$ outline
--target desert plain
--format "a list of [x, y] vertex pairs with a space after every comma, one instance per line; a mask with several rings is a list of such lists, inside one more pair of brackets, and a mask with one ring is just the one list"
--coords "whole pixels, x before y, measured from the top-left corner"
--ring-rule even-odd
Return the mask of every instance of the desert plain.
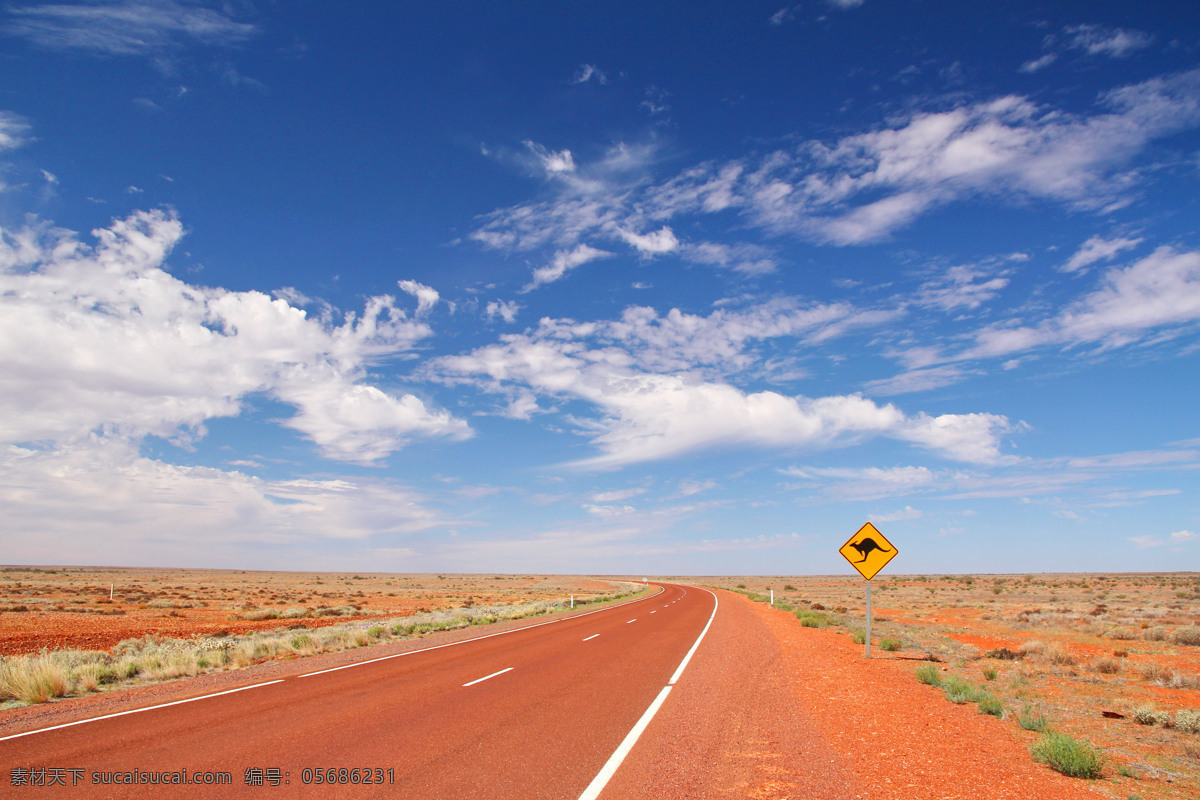
[[[887, 723], [896, 730], [932, 704], [959, 704], [962, 712], [995, 717], [988, 734], [1033, 745], [1048, 732], [1062, 733], [1091, 746], [1100, 757], [1099, 776], [1079, 782], [1111, 798], [1178, 800], [1200, 796], [1200, 574], [879, 575], [872, 583], [872, 667], [893, 673], [903, 690], [889, 700]], [[57, 656], [62, 664], [98, 664], [91, 672], [66, 670], [58, 689], [41, 698], [0, 697], [0, 712], [39, 702], [64, 703], [74, 695], [109, 692], [185, 678], [198, 672], [252, 667], [263, 662], [323, 652], [320, 635], [338, 633], [337, 648], [357, 648], [390, 639], [435, 635], [443, 629], [566, 610], [572, 596], [580, 604], [636, 593], [642, 576], [430, 575], [17, 566], [0, 569], [0, 666]], [[740, 594], [730, 602], [755, 603], [780, 632], [785, 647], [809, 647], [812, 675], [840, 675], [864, 658], [865, 582], [856, 576], [688, 576], [661, 579]], [[222, 658], [190, 657], [186, 664], [172, 660], [181, 643], [223, 640]], [[134, 653], [155, 654], [150, 669], [120, 658]], [[847, 709], [846, 726], [858, 726], [870, 708]], [[974, 743], [986, 752], [989, 741]]]

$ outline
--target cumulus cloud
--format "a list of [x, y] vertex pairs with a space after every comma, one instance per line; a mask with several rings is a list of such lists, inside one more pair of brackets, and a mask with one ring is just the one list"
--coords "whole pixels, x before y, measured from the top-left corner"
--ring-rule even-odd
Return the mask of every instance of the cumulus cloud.
[[367, 365], [403, 353], [432, 332], [426, 325], [408, 319], [389, 296], [371, 297], [361, 313], [347, 313], [340, 324], [310, 318], [304, 310], [259, 292], [238, 292], [188, 285], [163, 270], [164, 260], [184, 232], [177, 217], [161, 211], [139, 212], [93, 232], [97, 244], [89, 246], [69, 232], [47, 228], [0, 232], [0, 441], [70, 443], [97, 433], [134, 440], [151, 434], [183, 443], [203, 434], [205, 420], [237, 415], [248, 397], [263, 393], [296, 407], [298, 414], [284, 423], [310, 438], [327, 458], [366, 462], [380, 459], [414, 436], [441, 435], [459, 438], [471, 435], [466, 423], [430, 408], [414, 395], [391, 395], [364, 383]]
[[124, 563], [149, 565], [179, 563], [208, 567], [328, 568], [335, 556], [324, 550], [331, 543], [354, 541], [361, 547], [419, 533], [446, 522], [417, 492], [390, 482], [354, 478], [266, 480], [244, 472], [193, 466], [176, 466], [139, 456], [135, 443], [107, 438], [87, 438], [54, 449], [0, 446], [0, 504], [5, 508], [5, 523], [0, 530], [0, 547], [11, 559], [25, 563], [110, 563], [117, 552]]
[[514, 301], [489, 301], [485, 308], [485, 313], [488, 320], [493, 321], [498, 317], [508, 323], [513, 323], [521, 307]]
[[678, 249], [680, 244], [670, 227], [664, 225], [661, 229], [647, 234], [638, 234], [625, 230], [619, 231], [619, 236], [626, 242], [632, 246], [643, 256], [653, 256], [669, 253]]
[[3, 27], [6, 33], [29, 40], [39, 46], [54, 50], [75, 50], [100, 55], [155, 55], [193, 43], [215, 46], [226, 46], [246, 41], [258, 32], [254, 25], [236, 21], [226, 12], [168, 0], [149, 2], [126, 1], [107, 4], [53, 4], [11, 7], [6, 10], [12, 19]]
[[[999, 436], [1012, 428], [1005, 417], [986, 414], [910, 416], [891, 405], [879, 405], [859, 395], [812, 398], [768, 391], [748, 392], [724, 382], [700, 379], [685, 372], [650, 372], [637, 368], [637, 362], [665, 361], [667, 355], [645, 356], [638, 339], [655, 328], [647, 310], [635, 309], [617, 324], [544, 321], [537, 332], [503, 337], [503, 341], [467, 354], [436, 359], [429, 369], [447, 379], [476, 379], [483, 389], [502, 392], [514, 384], [546, 397], [583, 400], [595, 406], [599, 416], [575, 420], [600, 454], [577, 463], [580, 467], [605, 468], [676, 457], [690, 452], [726, 446], [823, 449], [844, 446], [880, 435], [909, 442], [956, 460], [988, 462], [1000, 459]], [[624, 339], [626, 346], [603, 346], [605, 340], [615, 343]]]
[[416, 298], [418, 302], [417, 312], [418, 316], [428, 313], [438, 301], [440, 296], [436, 290], [428, 286], [412, 280], [402, 280], [398, 282], [399, 288]]

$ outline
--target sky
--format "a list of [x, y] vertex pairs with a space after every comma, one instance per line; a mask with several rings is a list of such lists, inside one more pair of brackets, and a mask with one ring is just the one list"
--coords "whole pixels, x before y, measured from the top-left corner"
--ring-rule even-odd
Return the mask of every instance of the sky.
[[1197, 3], [867, 0], [680, 3], [369, 3], [148, 0], [50, 4], [13, 0], [0, 6], [0, 563], [378, 571], [672, 575], [852, 573], [837, 549], [869, 519], [899, 549], [886, 574], [1171, 571], [1200, 569], [1200, 9]]

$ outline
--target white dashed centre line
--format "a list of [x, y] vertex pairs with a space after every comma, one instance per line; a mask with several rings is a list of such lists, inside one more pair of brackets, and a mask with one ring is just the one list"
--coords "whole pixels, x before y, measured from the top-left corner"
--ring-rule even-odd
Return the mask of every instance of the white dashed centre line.
[[636, 621], [636, 618], [630, 620], [625, 624], [630, 624]]
[[514, 668], [510, 667], [491, 674], [462, 685], [465, 688], [474, 685], [498, 676], [513, 670]]
[[595, 638], [599, 636], [601, 634], [594, 634], [581, 640], [585, 642]]

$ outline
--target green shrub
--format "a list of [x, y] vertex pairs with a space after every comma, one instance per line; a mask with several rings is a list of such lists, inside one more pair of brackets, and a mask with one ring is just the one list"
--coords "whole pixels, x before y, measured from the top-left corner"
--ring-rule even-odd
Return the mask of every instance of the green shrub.
[[993, 681], [997, 678], [999, 673], [997, 669], [991, 667], [987, 667], [982, 670], [983, 675], [987, 681]]
[[880, 649], [891, 652], [898, 651], [901, 646], [901, 642], [898, 640], [890, 638], [884, 638], [880, 643]]
[[1043, 732], [1047, 730], [1048, 724], [1044, 715], [1035, 712], [1027, 707], [1018, 716], [1018, 724], [1022, 729], [1038, 732]]
[[823, 628], [829, 625], [827, 616], [821, 613], [802, 609], [796, 611], [795, 615], [804, 627], [819, 628]]
[[981, 713], [988, 714], [999, 718], [1003, 717], [1004, 709], [1002, 702], [998, 698], [988, 695], [978, 701], [978, 706]]
[[927, 664], [917, 668], [915, 673], [918, 680], [923, 683], [933, 686], [940, 686], [942, 681], [941, 675], [936, 667]]
[[865, 643], [865, 630], [861, 629], [856, 629], [852, 631], [852, 638], [855, 644], [860, 644], [860, 645]]
[[953, 676], [942, 685], [942, 687], [947, 699], [956, 704], [977, 703], [987, 697], [987, 693], [957, 676]]
[[1061, 733], [1051, 732], [1045, 734], [1031, 749], [1034, 758], [1066, 776], [1093, 779], [1100, 777], [1104, 759], [1103, 754], [1090, 744]]

